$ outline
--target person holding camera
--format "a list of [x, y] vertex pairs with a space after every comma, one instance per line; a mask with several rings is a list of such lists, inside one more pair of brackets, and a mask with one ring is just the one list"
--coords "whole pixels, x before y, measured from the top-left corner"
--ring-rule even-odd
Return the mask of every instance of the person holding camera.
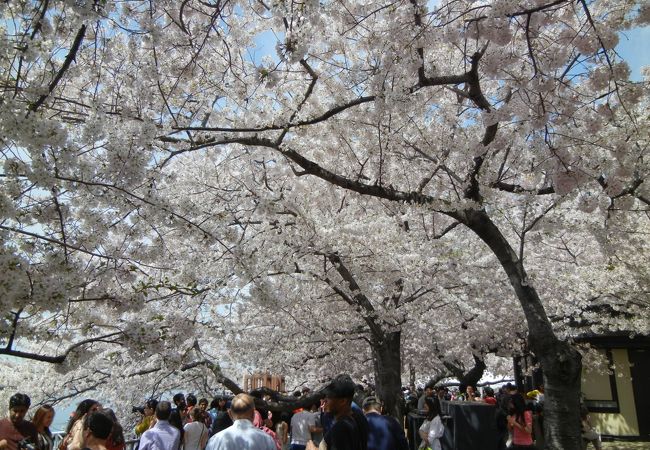
[[16, 393], [9, 399], [9, 417], [4, 419], [0, 420], [0, 450], [37, 450], [38, 437], [38, 433], [35, 426], [31, 422], [24, 420], [27, 412], [31, 404], [31, 400], [26, 394]]
[[152, 422], [154, 421], [155, 410], [158, 403], [156, 399], [151, 399], [146, 402], [144, 407], [134, 407], [132, 411], [135, 413], [137, 412], [142, 414], [142, 418], [140, 422], [135, 426], [135, 433], [137, 437], [139, 437], [152, 426]]

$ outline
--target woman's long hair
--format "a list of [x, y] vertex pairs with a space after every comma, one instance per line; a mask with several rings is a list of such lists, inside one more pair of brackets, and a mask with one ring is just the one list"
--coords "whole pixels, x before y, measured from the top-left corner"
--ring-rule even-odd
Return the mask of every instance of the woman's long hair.
[[111, 442], [115, 445], [119, 446], [125, 443], [125, 440], [122, 427], [119, 423], [117, 418], [113, 410], [108, 408], [101, 411], [110, 418], [113, 423], [112, 431], [109, 438]]
[[169, 417], [168, 422], [173, 426], [179, 430], [181, 442], [183, 442], [184, 433], [183, 422], [182, 418], [181, 417], [180, 412], [176, 407], [174, 410], [173, 408]]
[[[36, 428], [39, 428], [44, 419], [46, 415], [50, 412], [54, 413], [54, 409], [51, 405], [47, 404], [43, 404], [36, 410], [32, 418], [32, 422]], [[50, 431], [49, 427], [45, 427], [44, 430], [46, 434], [51, 435], [51, 431]]]
[[82, 419], [96, 404], [97, 406], [99, 402], [93, 399], [85, 399], [79, 403], [76, 410], [71, 417], [66, 428], [66, 434], [70, 432], [75, 423], [80, 419]]
[[[227, 399], [224, 397], [216, 397], [213, 401], [211, 405], [214, 404], [214, 408], [218, 411], [226, 411], [228, 410], [227, 405]], [[222, 400], [224, 401], [224, 405], [223, 406], [219, 405]]]
[[521, 424], [525, 426], [525, 419], [524, 415], [526, 408], [526, 404], [524, 399], [521, 394], [517, 393], [510, 397], [514, 411], [515, 420]]
[[427, 420], [433, 420], [436, 416], [440, 415], [440, 405], [438, 399], [433, 397], [425, 397], [425, 403], [428, 407], [427, 417], [426, 415]]

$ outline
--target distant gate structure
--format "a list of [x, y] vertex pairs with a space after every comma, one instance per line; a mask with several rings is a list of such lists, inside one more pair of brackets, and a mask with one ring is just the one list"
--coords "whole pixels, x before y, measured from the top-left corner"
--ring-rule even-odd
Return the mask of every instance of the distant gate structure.
[[243, 390], [249, 392], [252, 390], [264, 387], [269, 388], [278, 392], [283, 392], [286, 390], [285, 385], [285, 377], [282, 375], [277, 375], [271, 374], [267, 371], [263, 372], [256, 372], [252, 374], [245, 374], [243, 380]]

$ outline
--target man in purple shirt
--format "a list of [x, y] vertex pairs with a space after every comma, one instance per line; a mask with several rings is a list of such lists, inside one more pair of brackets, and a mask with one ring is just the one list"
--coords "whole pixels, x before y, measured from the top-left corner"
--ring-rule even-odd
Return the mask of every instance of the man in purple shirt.
[[171, 404], [167, 401], [160, 401], [156, 407], [156, 423], [152, 428], [144, 432], [140, 440], [139, 450], [178, 450], [180, 443], [180, 431], [168, 422], [171, 412]]

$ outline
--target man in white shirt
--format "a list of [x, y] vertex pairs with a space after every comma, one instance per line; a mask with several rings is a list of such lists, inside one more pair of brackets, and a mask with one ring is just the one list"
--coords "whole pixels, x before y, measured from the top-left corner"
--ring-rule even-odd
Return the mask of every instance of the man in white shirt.
[[230, 410], [231, 417], [234, 421], [233, 425], [214, 435], [209, 441], [205, 450], [276, 450], [276, 446], [272, 438], [267, 434], [253, 425], [254, 411], [254, 398], [247, 394], [239, 394], [233, 398]]
[[139, 450], [178, 450], [180, 445], [180, 431], [169, 423], [168, 420], [171, 414], [171, 404], [167, 401], [162, 401], [157, 404], [155, 414], [156, 418], [156, 422], [154, 426], [148, 430], [144, 432], [140, 440]]
[[290, 450], [305, 450], [307, 444], [312, 438], [312, 433], [316, 433], [323, 430], [316, 425], [316, 415], [310, 411], [309, 405], [306, 408], [293, 415], [290, 426], [291, 442]]

